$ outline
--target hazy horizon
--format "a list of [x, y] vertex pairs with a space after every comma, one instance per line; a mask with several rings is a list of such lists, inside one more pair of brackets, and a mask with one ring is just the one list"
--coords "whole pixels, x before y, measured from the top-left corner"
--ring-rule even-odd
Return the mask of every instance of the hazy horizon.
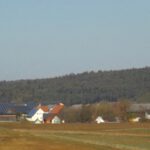
[[124, 1], [116, 0], [108, 0], [104, 1], [100, 0], [81, 0], [83, 1], [75, 0], [58, 0], [54, 1], [50, 0], [46, 0], [42, 1], [38, 0], [28, 0], [24, 1], [14, 0], [15, 1], [7, 0], [1, 0], [0, 3], [0, 52], [0, 81], [4, 80], [8, 81], [12, 80], [46, 78], [66, 75], [72, 73], [80, 73], [88, 71], [109, 70], [117, 70], [137, 68], [143, 68], [150, 65], [150, 8], [149, 10], [150, 1], [146, 0], [143, 1], [139, 0], [128, 0]]
[[15, 81], [26, 80], [32, 80], [47, 79], [52, 79], [61, 77], [68, 76], [73, 74], [76, 75], [86, 73], [95, 72], [96, 73], [100, 71], [104, 72], [111, 71], [121, 71], [126, 70], [139, 69], [150, 68], [150, 66], [146, 66], [144, 67], [138, 67], [124, 68], [120, 69], [122, 68], [118, 69], [110, 69], [100, 70], [102, 69], [96, 70], [87, 70], [80, 72], [72, 72], [64, 74], [51, 76], [40, 77], [34, 78], [35, 77], [31, 78], [22, 78], [18, 79], [6, 80], [0, 80], [0, 82], [7, 81], [5, 82], [9, 81], [7, 82], [11, 81]]

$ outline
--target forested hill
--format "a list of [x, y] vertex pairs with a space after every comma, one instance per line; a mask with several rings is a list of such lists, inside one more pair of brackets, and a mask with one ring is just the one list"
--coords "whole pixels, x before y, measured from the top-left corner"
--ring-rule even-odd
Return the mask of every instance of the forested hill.
[[60, 101], [68, 105], [72, 104], [85, 103], [91, 103], [98, 102], [104, 100], [111, 101], [115, 101], [121, 99], [129, 99], [137, 101], [146, 102], [144, 101], [150, 102], [150, 67], [145, 67], [147, 68], [115, 71], [106, 71], [90, 72], [86, 72], [79, 74], [72, 74], [61, 77], [45, 79], [30, 80], [8, 81], [10, 82], [2, 81], [0, 83], [0, 102], [16, 102], [18, 103], [34, 101], [39, 102], [55, 103]]

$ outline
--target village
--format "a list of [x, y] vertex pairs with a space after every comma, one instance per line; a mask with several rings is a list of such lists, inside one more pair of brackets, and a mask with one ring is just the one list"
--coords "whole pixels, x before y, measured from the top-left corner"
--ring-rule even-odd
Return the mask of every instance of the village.
[[64, 107], [64, 105], [63, 103], [59, 103], [54, 105], [44, 105], [40, 104], [36, 105], [34, 104], [30, 105], [24, 104], [12, 104], [2, 103], [4, 104], [0, 104], [0, 122], [14, 122], [24, 120], [31, 122], [32, 122], [35, 124], [47, 124], [45, 123], [59, 124], [63, 122], [64, 121], [60, 119], [59, 116], [60, 113]]
[[[0, 122], [12, 122], [25, 121], [30, 122], [34, 124], [59, 124], [81, 122], [77, 119], [79, 121], [77, 121], [73, 118], [77, 118], [75, 116], [80, 115], [82, 115], [77, 112], [83, 110], [82, 106], [90, 108], [89, 107], [89, 105], [74, 105], [69, 107], [70, 111], [67, 112], [67, 115], [61, 115], [64, 113], [63, 111], [65, 107], [64, 103], [59, 103], [51, 105], [52, 104], [47, 105], [39, 103], [40, 104], [29, 103], [31, 104], [21, 104], [5, 103], [1, 103], [0, 106]], [[134, 103], [132, 104], [131, 104], [127, 111], [127, 113], [131, 115], [130, 116], [126, 121], [131, 122], [137, 122], [150, 121], [150, 105], [149, 103], [145, 104], [140, 104]], [[99, 124], [104, 123], [119, 123], [124, 122], [119, 116], [113, 116], [109, 114], [105, 117], [107, 115], [103, 115], [103, 113], [99, 113], [95, 116], [89, 121], [85, 118], [84, 121], [80, 121], [83, 123], [95, 123]], [[85, 115], [84, 118], [90, 117], [88, 111], [86, 110], [82, 116]], [[71, 119], [76, 121], [68, 121], [68, 116], [69, 114], [72, 118]], [[104, 104], [98, 104], [102, 106]], [[75, 114], [76, 112], [76, 115], [72, 115]]]

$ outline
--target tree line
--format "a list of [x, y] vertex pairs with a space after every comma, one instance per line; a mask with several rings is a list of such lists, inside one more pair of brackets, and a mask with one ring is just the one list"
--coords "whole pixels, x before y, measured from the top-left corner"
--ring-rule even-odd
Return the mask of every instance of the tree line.
[[128, 100], [120, 100], [117, 102], [102, 102], [93, 104], [89, 104], [73, 106], [70, 107], [70, 106], [64, 108], [64, 109], [61, 113], [61, 118], [64, 118], [67, 123], [75, 123], [79, 122], [84, 123], [88, 123], [95, 122], [96, 118], [99, 116], [101, 116], [105, 121], [112, 122], [116, 122], [118, 118], [119, 121], [129, 121], [127, 120], [131, 117], [136, 117], [130, 115], [134, 115], [128, 112], [129, 108], [131, 104]]
[[115, 71], [100, 71], [94, 72], [94, 71], [77, 74], [71, 74], [60, 77], [51, 78], [43, 79], [28, 80], [8, 81], [0, 81], [0, 102], [6, 102], [25, 103], [33, 101], [38, 102], [52, 103], [62, 102], [66, 105], [94, 103], [102, 101], [116, 101], [123, 98], [133, 101], [150, 102], [150, 67], [147, 67], [139, 69], [131, 69]]

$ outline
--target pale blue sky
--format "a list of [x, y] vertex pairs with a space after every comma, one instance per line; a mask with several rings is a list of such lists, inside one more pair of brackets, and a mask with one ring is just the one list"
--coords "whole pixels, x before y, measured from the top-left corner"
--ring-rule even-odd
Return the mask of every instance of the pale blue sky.
[[109, 70], [130, 68], [137, 67], [135, 68], [150, 66], [150, 0], [0, 0], [0, 80], [6, 80], [29, 79], [41, 78], [59, 76], [71, 73], [77, 73], [94, 70]]

